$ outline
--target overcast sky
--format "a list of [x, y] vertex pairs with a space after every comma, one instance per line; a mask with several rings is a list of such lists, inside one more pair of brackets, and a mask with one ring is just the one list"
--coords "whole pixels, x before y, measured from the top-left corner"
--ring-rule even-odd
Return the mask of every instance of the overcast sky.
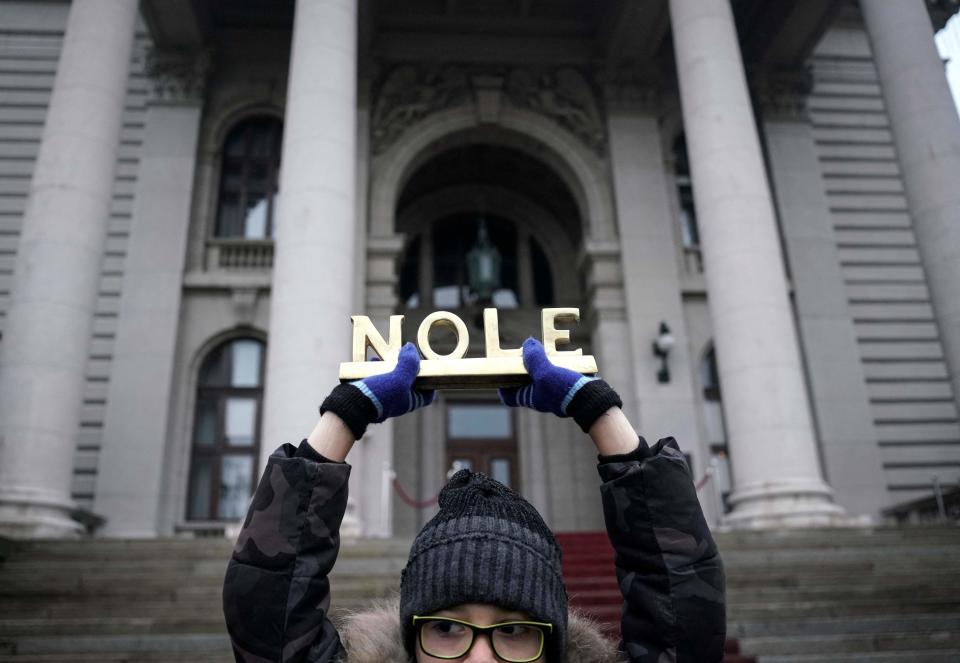
[[960, 15], [954, 15], [936, 36], [936, 41], [941, 57], [949, 61], [947, 68], [947, 74], [955, 102], [960, 113]]

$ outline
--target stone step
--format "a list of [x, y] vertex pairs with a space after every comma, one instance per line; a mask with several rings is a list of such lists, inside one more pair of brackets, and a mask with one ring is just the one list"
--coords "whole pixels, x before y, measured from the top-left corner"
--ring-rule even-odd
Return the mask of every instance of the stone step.
[[721, 551], [724, 564], [734, 568], [740, 566], [747, 567], [759, 565], [767, 565], [774, 567], [798, 564], [808, 567], [822, 563], [832, 564], [853, 563], [888, 563], [892, 561], [917, 568], [922, 567], [922, 560], [947, 560], [955, 559], [960, 542], [934, 545], [912, 546], [893, 546], [882, 548], [873, 548], [866, 551], [854, 548], [789, 548], [765, 550], [751, 550]]
[[787, 621], [808, 618], [826, 617], [847, 618], [903, 614], [923, 614], [927, 613], [948, 614], [957, 614], [960, 610], [960, 598], [930, 600], [922, 596], [916, 596], [908, 602], [863, 600], [838, 602], [833, 600], [792, 602], [742, 602], [728, 605], [728, 622], [768, 620], [773, 621]]
[[[132, 598], [157, 594], [178, 595], [185, 593], [220, 591], [223, 584], [223, 575], [197, 575], [173, 577], [148, 577], [138, 578], [134, 576], [105, 574], [91, 576], [85, 575], [65, 575], [32, 579], [27, 574], [10, 577], [4, 574], [0, 592], [0, 599], [8, 597], [109, 596], [128, 596]], [[331, 584], [335, 586], [338, 593], [354, 595], [380, 591], [385, 587], [399, 586], [399, 573], [387, 575], [343, 576], [337, 575], [331, 576]], [[190, 577], [189, 586], [184, 586], [183, 577]]]
[[[0, 602], [0, 620], [70, 618], [79, 615], [95, 615], [106, 618], [120, 618], [132, 616], [147, 618], [200, 617], [208, 620], [210, 615], [222, 615], [222, 599], [219, 593], [198, 599], [173, 601], [166, 599], [142, 600], [134, 602], [127, 600], [107, 600], [87, 601], [82, 599], [62, 599], [40, 602], [35, 601], [7, 600]], [[334, 591], [332, 601], [337, 610], [353, 610], [363, 608], [376, 598], [389, 598], [396, 594], [388, 590], [379, 596], [349, 597], [343, 596]]]
[[11, 655], [34, 654], [51, 654], [72, 655], [76, 653], [94, 653], [115, 654], [119, 652], [151, 652], [160, 653], [165, 652], [171, 657], [192, 654], [212, 653], [221, 655], [230, 653], [229, 638], [225, 632], [217, 634], [185, 634], [94, 636], [73, 636], [22, 637], [12, 640], [0, 640], [0, 653]]
[[180, 661], [186, 663], [236, 663], [233, 654], [229, 652], [185, 652], [176, 656], [164, 651], [156, 652], [100, 652], [90, 653], [72, 652], [67, 659], [63, 653], [43, 654], [19, 654], [5, 655], [0, 652], [0, 663], [64, 663], [68, 661], [72, 663], [169, 663], [173, 661]]
[[[88, 559], [129, 559], [136, 560], [169, 558], [174, 555], [185, 557], [207, 557], [228, 560], [235, 544], [224, 539], [197, 539], [184, 537], [178, 538], [126, 540], [112, 539], [86, 539], [70, 541], [58, 540], [35, 541], [16, 543], [11, 557], [18, 559], [28, 558], [38, 560]], [[358, 541], [343, 541], [340, 556], [354, 558], [407, 557], [411, 541], [403, 539], [366, 539]]]
[[948, 631], [916, 632], [906, 632], [901, 630], [883, 633], [825, 635], [827, 634], [781, 636], [741, 639], [741, 644], [745, 650], [756, 656], [777, 655], [813, 654], [818, 653], [831, 656], [838, 653], [859, 653], [864, 654], [887, 651], [952, 650], [960, 649], [960, 633]]
[[787, 637], [797, 634], [868, 634], [894, 632], [900, 630], [916, 632], [950, 631], [960, 633], [960, 611], [950, 613], [924, 613], [913, 615], [901, 614], [844, 618], [809, 618], [797, 620], [780, 619], [774, 620], [767, 619], [754, 621], [738, 620], [730, 620], [728, 624], [728, 632], [731, 636], [739, 638], [751, 638], [772, 636]]
[[[866, 657], [863, 653], [836, 653], [829, 656], [830, 663], [957, 663], [960, 659], [960, 649], [953, 649], [933, 652], [921, 650], [919, 651], [911, 650], [896, 652], [875, 652]], [[820, 654], [797, 654], [795, 655], [768, 655], [759, 657], [759, 663], [824, 663], [824, 656]]]
[[714, 536], [719, 545], [729, 547], [746, 546], [757, 548], [764, 546], [781, 547], [785, 545], [793, 546], [828, 545], [872, 545], [876, 543], [887, 545], [897, 542], [911, 542], [937, 540], [960, 540], [960, 528], [953, 524], [944, 525], [849, 528], [819, 528], [784, 530], [732, 531], [714, 531]]
[[[98, 613], [94, 617], [68, 616], [33, 618], [17, 617], [0, 619], [0, 641], [14, 641], [22, 637], [59, 636], [139, 635], [224, 633], [226, 628], [220, 604], [192, 614], [186, 614], [178, 610], [169, 610], [165, 613], [153, 616], [134, 614], [107, 616]], [[331, 616], [335, 621], [343, 617], [349, 610], [362, 609], [370, 605], [372, 598], [343, 604], [331, 610]]]
[[142, 616], [30, 618], [12, 618], [0, 619], [0, 640], [10, 640], [21, 637], [91, 635], [126, 635], [212, 633], [224, 630], [225, 626], [222, 611], [218, 608], [199, 615], [186, 616], [178, 612], [169, 616], [146, 617]]

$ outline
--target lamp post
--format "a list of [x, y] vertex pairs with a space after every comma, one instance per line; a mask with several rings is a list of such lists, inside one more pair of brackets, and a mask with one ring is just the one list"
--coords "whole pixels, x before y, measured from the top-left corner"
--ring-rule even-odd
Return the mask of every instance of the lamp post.
[[670, 375], [667, 360], [668, 356], [674, 345], [675, 340], [666, 322], [661, 322], [658, 335], [653, 344], [653, 354], [662, 360], [662, 365], [657, 374], [659, 383], [669, 383], [670, 379]]

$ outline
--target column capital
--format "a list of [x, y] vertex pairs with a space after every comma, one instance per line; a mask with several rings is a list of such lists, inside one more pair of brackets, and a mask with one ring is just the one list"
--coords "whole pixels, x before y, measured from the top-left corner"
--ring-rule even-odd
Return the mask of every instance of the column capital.
[[608, 110], [617, 111], [638, 112], [644, 114], [656, 114], [661, 110], [662, 100], [663, 77], [656, 72], [641, 69], [634, 63], [627, 63], [608, 68], [598, 77], [604, 93], [604, 97]]
[[145, 72], [152, 82], [154, 88], [149, 102], [170, 104], [185, 103], [194, 103], [202, 100], [212, 66], [212, 50], [192, 51], [183, 51], [165, 50], [150, 48], [145, 53]]
[[790, 69], [752, 72], [749, 78], [751, 90], [759, 108], [762, 119], [805, 121], [809, 120], [807, 100], [813, 86], [813, 75], [808, 67], [797, 67]]

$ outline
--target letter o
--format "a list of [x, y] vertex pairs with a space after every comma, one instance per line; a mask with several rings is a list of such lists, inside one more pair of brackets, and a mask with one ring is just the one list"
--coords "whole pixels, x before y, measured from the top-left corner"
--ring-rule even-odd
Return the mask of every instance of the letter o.
[[[417, 343], [424, 357], [431, 360], [456, 359], [462, 358], [466, 354], [469, 343], [469, 333], [465, 324], [457, 315], [446, 311], [437, 311], [425, 317], [418, 328], [417, 337]], [[430, 345], [429, 338], [429, 332], [434, 325], [446, 326], [454, 330], [457, 337], [457, 344], [454, 350], [446, 355], [441, 355], [435, 352]]]

